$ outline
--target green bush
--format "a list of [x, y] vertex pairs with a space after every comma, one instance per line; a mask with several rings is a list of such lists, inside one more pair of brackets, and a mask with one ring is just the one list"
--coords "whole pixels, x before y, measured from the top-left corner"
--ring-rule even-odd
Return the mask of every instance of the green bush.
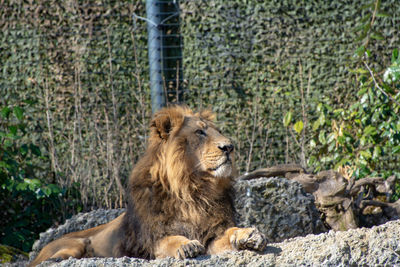
[[348, 166], [350, 174], [358, 178], [374, 175], [380, 175], [387, 177], [396, 172], [398, 162], [394, 159], [400, 155], [400, 56], [397, 48], [393, 50], [390, 63], [382, 64], [376, 60], [375, 52], [369, 49], [370, 45], [383, 40], [384, 36], [376, 27], [381, 22], [378, 20], [390, 17], [380, 9], [380, 1], [376, 0], [363, 7], [365, 11], [362, 23], [353, 30], [359, 34], [354, 43], [360, 42], [359, 47], [355, 50], [354, 57], [358, 62], [357, 68], [350, 70], [356, 76], [358, 84], [355, 89], [355, 99], [348, 102], [344, 108], [336, 108], [324, 102], [319, 103], [317, 110], [317, 119], [313, 121], [312, 128], [314, 135], [309, 144], [313, 151], [309, 159], [309, 165], [314, 166], [319, 170], [325, 165], [335, 169]]
[[0, 263], [11, 263], [16, 262], [20, 260], [27, 260], [29, 257], [28, 253], [12, 247], [4, 245], [0, 245]]
[[18, 106], [11, 107], [5, 106], [0, 109], [0, 199], [1, 213], [0, 227], [1, 231], [0, 236], [1, 243], [15, 247], [29, 252], [33, 243], [37, 238], [39, 233], [45, 230], [53, 224], [54, 220], [64, 216], [66, 208], [63, 203], [64, 199], [74, 190], [62, 188], [53, 183], [48, 183], [48, 176], [49, 172], [45, 169], [48, 166], [49, 158], [42, 153], [41, 149], [28, 139], [29, 134], [25, 120], [27, 116], [22, 107]]

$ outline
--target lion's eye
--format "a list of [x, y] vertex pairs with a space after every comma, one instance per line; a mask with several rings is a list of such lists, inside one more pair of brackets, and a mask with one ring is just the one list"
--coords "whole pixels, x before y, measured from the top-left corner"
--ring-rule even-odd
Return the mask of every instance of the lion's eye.
[[198, 131], [197, 129], [195, 133], [202, 136], [206, 136], [206, 134], [204, 130], [198, 129]]

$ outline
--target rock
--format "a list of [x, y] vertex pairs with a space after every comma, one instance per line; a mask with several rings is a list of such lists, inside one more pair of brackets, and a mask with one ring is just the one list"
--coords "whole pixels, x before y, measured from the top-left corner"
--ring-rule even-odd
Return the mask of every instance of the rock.
[[44, 232], [40, 234], [40, 238], [33, 244], [32, 251], [29, 255], [29, 259], [31, 260], [36, 257], [39, 252], [45, 245], [54, 240], [57, 239], [63, 235], [71, 232], [78, 231], [94, 227], [98, 225], [106, 223], [112, 220], [120, 215], [125, 209], [113, 209], [111, 210], [99, 209], [90, 212], [84, 213], [80, 213], [66, 220], [64, 224], [56, 228], [51, 228]]
[[[177, 260], [170, 258], [149, 261], [140, 259], [124, 257], [122, 258], [105, 258], [69, 259], [57, 263], [57, 266], [62, 267], [117, 266], [141, 266], [145, 267], [156, 266], [249, 266], [400, 266], [400, 220], [389, 222], [385, 224], [371, 228], [364, 228], [349, 230], [345, 232], [330, 232], [317, 235], [311, 235], [290, 239], [280, 243], [273, 243], [269, 244], [263, 253], [257, 253], [250, 251], [230, 252], [217, 256], [202, 256], [195, 259], [181, 260]], [[55, 266], [54, 262], [44, 262], [39, 266]]]
[[326, 230], [320, 218], [320, 214], [314, 204], [314, 197], [304, 191], [299, 183], [285, 179], [279, 178], [261, 178], [259, 179], [244, 181], [238, 181], [235, 187], [235, 193], [236, 197], [234, 202], [236, 211], [235, 218], [238, 226], [243, 227], [247, 227], [256, 226], [266, 237], [269, 242], [279, 242], [289, 238], [325, 232]]
[[[288, 238], [315, 233], [319, 233], [324, 231], [323, 225], [319, 217], [319, 213], [313, 204], [314, 199], [312, 195], [304, 192], [299, 183], [280, 178], [261, 178], [259, 179], [244, 181], [238, 181], [235, 185], [234, 189], [235, 193], [234, 205], [236, 210], [235, 219], [238, 226], [245, 227], [249, 227], [256, 226], [266, 237], [269, 242], [278, 242]], [[87, 229], [110, 221], [122, 213], [124, 209], [114, 210], [108, 210], [100, 209], [85, 213], [81, 213], [69, 219], [62, 225], [57, 228], [52, 228], [40, 234], [40, 239], [34, 243], [30, 257], [32, 260], [36, 256], [43, 246], [67, 233]]]
[[[58, 262], [44, 262], [39, 266], [80, 266], [84, 267], [95, 266], [234, 266], [242, 265], [248, 266], [322, 266], [347, 266], [400, 265], [400, 220], [391, 222], [368, 229], [364, 228], [356, 229], [343, 232], [330, 232], [317, 235], [310, 234], [324, 231], [318, 212], [313, 204], [313, 196], [304, 192], [298, 183], [286, 179], [274, 178], [264, 178], [248, 181], [239, 181], [235, 186], [236, 199], [234, 204], [237, 211], [235, 218], [240, 226], [255, 226], [266, 235], [269, 241], [267, 248], [262, 254], [249, 251], [232, 252], [216, 256], [202, 256], [195, 259], [177, 260], [170, 258], [150, 261], [134, 258], [104, 258], [70, 259]], [[40, 248], [48, 242], [68, 232], [89, 228], [116, 218], [124, 210], [97, 210], [83, 214], [79, 214], [66, 221], [64, 225], [41, 234], [40, 240], [36, 242], [30, 256], [31, 260]], [[280, 243], [272, 243], [281, 241], [284, 239], [288, 239]], [[289, 237], [302, 236], [294, 238]]]

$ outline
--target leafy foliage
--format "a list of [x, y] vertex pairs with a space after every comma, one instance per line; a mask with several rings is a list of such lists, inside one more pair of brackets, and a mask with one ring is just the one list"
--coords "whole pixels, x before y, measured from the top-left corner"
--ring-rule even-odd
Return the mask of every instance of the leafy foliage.
[[12, 247], [5, 245], [0, 244], [0, 263], [8, 263], [15, 262], [22, 259], [27, 260], [29, 257], [28, 253]]
[[[314, 1], [310, 3], [299, 0], [281, 1], [277, 0], [265, 1], [225, 1], [221, 0], [205, 1], [179, 1], [182, 9], [182, 35], [184, 39], [183, 55], [184, 77], [188, 83], [188, 103], [194, 107], [211, 106], [217, 112], [224, 131], [233, 138], [236, 145], [237, 159], [240, 170], [247, 171], [262, 167], [285, 163], [304, 163], [312, 156], [316, 156], [323, 145], [317, 143], [317, 147], [309, 146], [311, 139], [319, 140], [312, 135], [318, 131], [330, 132], [329, 125], [322, 126], [317, 130], [312, 130], [312, 123], [319, 118], [318, 106], [321, 102], [334, 109], [346, 109], [356, 100], [357, 76], [348, 70], [357, 68], [358, 61], [351, 57], [360, 41], [356, 41], [366, 22], [371, 23], [364, 16], [372, 17], [370, 9], [375, 7], [373, 2], [364, 7], [366, 1]], [[374, 24], [374, 32], [365, 32], [374, 39], [368, 44], [376, 64], [387, 65], [386, 54], [399, 44], [397, 18], [385, 16], [388, 10], [398, 14], [400, 6], [393, 1], [383, 1]], [[321, 162], [315, 157], [308, 167], [327, 169], [333, 166], [330, 161]], [[385, 155], [381, 169], [392, 169], [396, 159]], [[385, 41], [375, 40], [383, 36]]]
[[31, 108], [32, 120], [27, 123], [32, 132], [32, 138], [38, 146], [47, 151], [51, 170], [56, 184], [64, 188], [77, 181], [80, 185], [80, 201], [85, 209], [96, 207], [114, 208], [124, 206], [124, 184], [133, 165], [144, 150], [148, 121], [151, 115], [148, 68], [146, 22], [139, 19], [134, 19], [132, 13], [145, 17], [145, 1], [115, 1], [82, 0], [73, 4], [69, 1], [48, 0], [31, 2], [27, 1], [18, 2], [5, 0], [0, 9], [0, 88], [1, 94], [0, 103], [17, 104], [21, 99], [32, 98], [38, 103]]
[[[385, 177], [393, 173], [396, 166], [388, 166], [387, 171], [382, 171], [382, 158], [390, 158], [400, 154], [400, 80], [399, 69], [400, 57], [397, 49], [393, 50], [390, 66], [380, 68], [368, 47], [373, 42], [382, 40], [383, 36], [374, 26], [378, 18], [383, 18], [389, 15], [380, 11], [380, 1], [378, 0], [362, 7], [368, 11], [362, 24], [357, 27], [356, 31], [360, 33], [358, 40], [363, 44], [354, 52], [358, 62], [358, 67], [351, 71], [356, 75], [358, 83], [355, 100], [342, 108], [337, 108], [327, 103], [320, 103], [317, 108], [318, 118], [313, 121], [312, 128], [314, 135], [310, 143], [313, 152], [309, 160], [309, 164], [319, 169], [325, 164], [336, 169], [340, 167], [349, 166], [352, 173], [358, 178], [370, 175], [377, 175], [380, 170]], [[372, 65], [377, 66], [375, 71]]]
[[[11, 107], [5, 106], [0, 109], [0, 202], [2, 209], [0, 212], [2, 219], [0, 222], [0, 227], [1, 231], [0, 236], [1, 243], [15, 247], [29, 252], [34, 241], [38, 237], [38, 233], [48, 228], [57, 219], [62, 216], [65, 208], [62, 203], [64, 199], [70, 192], [66, 188], [61, 188], [57, 185], [53, 183], [48, 183], [43, 174], [48, 174], [44, 168], [49, 158], [41, 153], [41, 149], [33, 143], [29, 141], [25, 117], [29, 116], [22, 107], [18, 106]], [[66, 205], [73, 205], [73, 201]]]

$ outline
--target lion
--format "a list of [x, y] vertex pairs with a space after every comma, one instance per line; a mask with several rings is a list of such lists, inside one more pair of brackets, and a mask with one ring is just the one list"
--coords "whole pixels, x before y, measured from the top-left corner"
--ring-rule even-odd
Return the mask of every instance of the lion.
[[45, 260], [59, 258], [66, 259], [70, 257], [78, 258], [89, 257], [120, 257], [125, 256], [152, 259], [171, 257], [178, 259], [192, 258], [204, 254], [212, 255], [230, 251], [249, 249], [261, 251], [266, 247], [265, 236], [255, 228], [236, 228], [233, 217], [232, 186], [237, 174], [234, 164], [233, 145], [230, 139], [224, 136], [213, 122], [215, 115], [208, 110], [197, 113], [185, 106], [173, 106], [159, 110], [154, 116], [150, 125], [150, 134], [146, 151], [131, 173], [128, 184], [128, 203], [126, 211], [111, 222], [86, 230], [70, 233], [46, 245], [29, 266], [35, 266]]

